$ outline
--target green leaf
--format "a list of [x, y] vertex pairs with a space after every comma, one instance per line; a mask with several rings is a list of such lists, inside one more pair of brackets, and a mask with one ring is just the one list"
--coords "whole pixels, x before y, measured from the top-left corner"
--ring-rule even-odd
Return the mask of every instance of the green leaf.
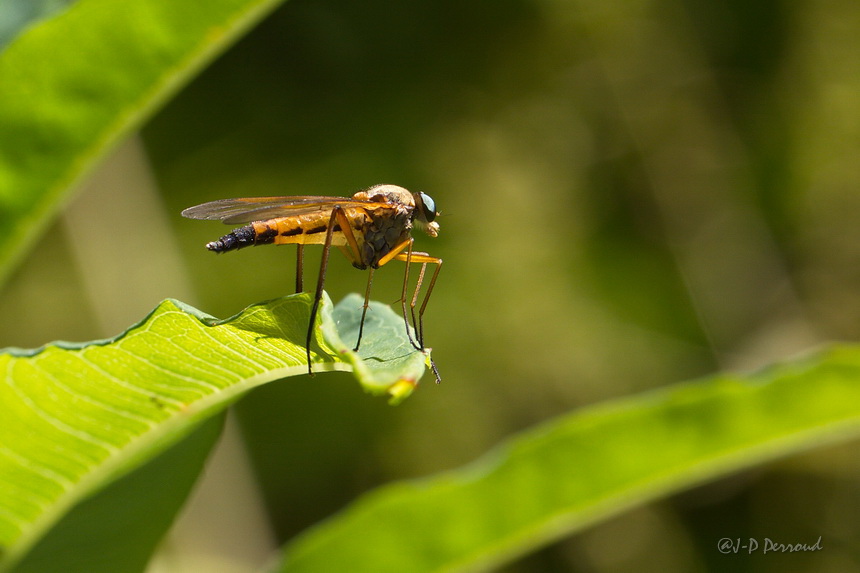
[[429, 479], [388, 485], [363, 497], [339, 515], [300, 536], [286, 547], [280, 570], [292, 572], [355, 571], [389, 572], [468, 571], [495, 566], [627, 509], [713, 479], [820, 445], [853, 438], [860, 434], [860, 346], [839, 346], [749, 375], [723, 376], [681, 385], [581, 411], [519, 434], [467, 467]]
[[186, 438], [158, 456], [151, 462], [119, 479], [73, 508], [14, 568], [15, 573], [42, 573], [61, 570], [65, 573], [106, 573], [144, 571], [153, 553], [190, 492], [220, 434], [224, 418], [222, 413], [206, 421]]
[[67, 8], [25, 30], [0, 53], [0, 125], [4, 126], [0, 143], [0, 284], [26, 249], [42, 233], [72, 185], [118, 140], [135, 128], [200, 69], [279, 3], [275, 0], [138, 0], [119, 4], [113, 0], [78, 0]]
[[[172, 299], [162, 303], [142, 322], [114, 339], [81, 344], [55, 343], [36, 350], [8, 349], [0, 355], [0, 370], [6, 374], [0, 382], [0, 543], [3, 552], [0, 568], [18, 560], [76, 503], [183, 438], [203, 421], [221, 411], [250, 388], [278, 379], [307, 373], [305, 340], [312, 296], [304, 292], [256, 305], [227, 320], [218, 320]], [[357, 295], [349, 295], [334, 310], [326, 294], [320, 308], [312, 354], [314, 372], [351, 369], [368, 392], [390, 394], [395, 402], [403, 399], [412, 391], [425, 369], [428, 357], [410, 347], [403, 318], [381, 303], [371, 303], [360, 353], [352, 351], [363, 300]]]

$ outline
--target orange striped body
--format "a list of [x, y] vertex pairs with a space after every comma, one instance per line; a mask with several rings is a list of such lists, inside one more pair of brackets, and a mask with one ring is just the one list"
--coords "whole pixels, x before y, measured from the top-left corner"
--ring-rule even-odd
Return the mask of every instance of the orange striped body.
[[[347, 249], [342, 249], [356, 267], [362, 269], [369, 267], [377, 268], [379, 260], [408, 237], [412, 229], [411, 210], [407, 206], [394, 204], [389, 206], [368, 208], [362, 207], [348, 207], [343, 210], [358, 244], [360, 259], [356, 261]], [[265, 244], [324, 244], [331, 214], [325, 210], [253, 222], [230, 233], [206, 245], [210, 250], [221, 252]], [[339, 224], [335, 223], [332, 230], [332, 245], [346, 248], [348, 241]]]
[[[269, 243], [280, 244], [324, 244], [327, 227], [331, 214], [324, 212], [318, 212], [296, 216], [271, 219], [252, 223], [257, 239], [257, 244]], [[358, 241], [368, 216], [363, 208], [351, 208], [344, 210]], [[347, 244], [345, 236], [338, 224], [334, 226], [332, 237], [332, 244], [336, 246], [343, 246]], [[272, 241], [265, 241], [266, 237], [273, 237]]]

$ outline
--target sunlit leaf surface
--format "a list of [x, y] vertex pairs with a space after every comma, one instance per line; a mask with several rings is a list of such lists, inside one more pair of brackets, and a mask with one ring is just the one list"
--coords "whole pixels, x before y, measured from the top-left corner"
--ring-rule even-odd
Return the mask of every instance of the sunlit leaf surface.
[[[8, 349], [0, 355], [0, 494], [0, 545], [12, 560], [39, 539], [70, 507], [117, 476], [147, 460], [187, 434], [202, 421], [219, 412], [251, 388], [280, 378], [307, 374], [305, 339], [311, 303], [310, 294], [298, 294], [252, 306], [228, 320], [218, 320], [172, 299], [161, 303], [145, 320], [114, 339], [83, 344], [56, 343], [36, 350]], [[333, 309], [326, 295], [321, 309], [312, 356], [314, 371], [353, 370], [366, 391], [390, 394], [395, 402], [411, 393], [425, 369], [425, 355], [411, 348], [402, 318], [385, 305], [372, 302], [359, 355], [352, 351], [363, 300], [353, 294]]]

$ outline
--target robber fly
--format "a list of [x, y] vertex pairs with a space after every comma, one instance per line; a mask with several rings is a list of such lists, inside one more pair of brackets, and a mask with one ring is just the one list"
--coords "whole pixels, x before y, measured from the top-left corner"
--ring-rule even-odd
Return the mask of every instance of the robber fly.
[[[314, 325], [323, 291], [330, 249], [337, 246], [356, 268], [369, 271], [358, 337], [354, 350], [358, 350], [361, 341], [374, 271], [394, 259], [406, 262], [401, 298], [402, 312], [409, 341], [418, 351], [424, 351], [423, 316], [443, 261], [422, 252], [413, 251], [412, 227], [416, 225], [432, 237], [437, 237], [439, 226], [434, 220], [437, 214], [434, 201], [424, 193], [413, 193], [396, 185], [376, 185], [346, 198], [318, 196], [302, 196], [223, 199], [184, 209], [182, 216], [194, 219], [219, 220], [227, 224], [249, 223], [206, 245], [209, 250], [220, 253], [263, 244], [297, 244], [296, 292], [303, 292], [303, 247], [308, 244], [323, 244], [323, 254], [306, 339], [308, 373], [313, 376], [310, 348]], [[411, 335], [407, 311], [407, 291], [409, 268], [412, 263], [422, 264], [409, 306], [415, 338]], [[416, 317], [415, 310], [420, 290], [428, 264], [434, 264], [435, 268]], [[431, 359], [431, 367], [438, 383], [441, 377]]]

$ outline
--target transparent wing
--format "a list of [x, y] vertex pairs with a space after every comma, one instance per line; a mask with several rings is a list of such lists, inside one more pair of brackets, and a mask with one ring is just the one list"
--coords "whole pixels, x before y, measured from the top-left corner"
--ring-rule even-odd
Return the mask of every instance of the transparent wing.
[[217, 200], [188, 208], [181, 212], [183, 217], [194, 219], [219, 220], [227, 224], [246, 223], [280, 217], [295, 216], [307, 213], [330, 210], [336, 205], [346, 208], [354, 207], [373, 208], [390, 206], [384, 203], [346, 198], [319, 196], [288, 196], [282, 197], [237, 198]]

